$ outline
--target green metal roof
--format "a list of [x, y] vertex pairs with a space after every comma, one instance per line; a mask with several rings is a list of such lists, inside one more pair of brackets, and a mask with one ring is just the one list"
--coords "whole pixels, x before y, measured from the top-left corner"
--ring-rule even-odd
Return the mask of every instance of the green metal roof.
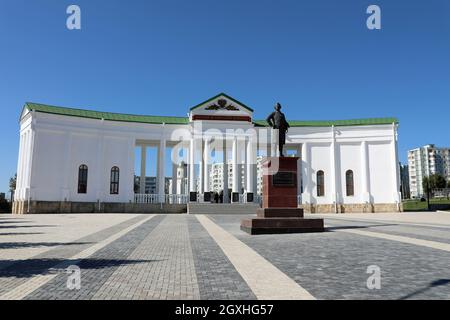
[[[72, 108], [61, 107], [27, 102], [23, 108], [32, 111], [60, 115], [96, 119], [103, 119], [107, 121], [113, 121], [130, 122], [154, 124], [189, 124], [189, 117], [158, 116], [138, 115], [104, 112], [96, 111]], [[290, 127], [319, 127], [342, 126], [384, 125], [394, 123], [398, 124], [398, 119], [394, 118], [370, 118], [366, 119], [341, 120], [327, 121], [299, 121], [295, 120], [289, 121]], [[252, 122], [257, 126], [262, 127], [268, 127], [266, 120], [256, 120]]]
[[241, 102], [224, 93], [219, 93], [219, 94], [195, 106], [190, 108], [191, 111], [199, 107], [216, 99], [221, 96], [223, 96], [232, 101], [238, 104], [239, 104], [248, 110], [252, 112], [254, 111], [253, 109], [247, 106]]
[[[399, 122], [397, 118], [368, 118], [364, 119], [360, 119], [340, 120], [322, 120], [324, 121], [318, 120], [319, 121], [310, 120], [300, 121], [296, 120], [288, 121], [289, 125], [292, 127], [320, 127], [343, 126], [354, 126], [375, 125], [398, 124]], [[256, 126], [262, 126], [264, 127], [269, 126], [265, 120], [256, 120], [254, 122]]]
[[185, 117], [176, 117], [136, 115], [106, 112], [93, 111], [89, 110], [61, 107], [47, 105], [34, 103], [26, 103], [24, 108], [26, 108], [31, 111], [33, 110], [39, 112], [61, 115], [78, 117], [96, 119], [103, 119], [109, 121], [135, 122], [139, 123], [160, 124], [164, 123], [167, 124], [189, 124], [189, 118]]

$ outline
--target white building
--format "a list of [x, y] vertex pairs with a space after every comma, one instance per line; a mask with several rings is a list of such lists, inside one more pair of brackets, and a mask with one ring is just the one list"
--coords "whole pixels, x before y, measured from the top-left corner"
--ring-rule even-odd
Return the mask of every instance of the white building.
[[[145, 187], [143, 191], [139, 188], [141, 187], [140, 181], [141, 177], [139, 176], [135, 176], [135, 186], [137, 186], [136, 191], [134, 192], [145, 194], [158, 194], [157, 185], [157, 177], [151, 176], [152, 177], [146, 176], [145, 179]], [[172, 178], [166, 177], [165, 178], [165, 192], [166, 194], [170, 193], [170, 191], [172, 187]]]
[[[219, 163], [214, 163], [211, 165], [210, 176], [210, 190], [216, 192], [220, 192], [223, 188], [223, 162]], [[263, 178], [262, 164], [263, 156], [257, 156], [256, 161], [257, 170], [256, 189], [256, 195], [262, 195], [262, 176]], [[228, 185], [229, 189], [233, 189], [233, 170], [232, 161], [228, 161]], [[241, 175], [241, 182], [240, 189], [245, 188], [246, 183], [245, 178], [245, 162], [242, 162], [240, 167]]]
[[450, 180], [450, 148], [439, 148], [432, 144], [425, 146], [408, 151], [409, 178], [411, 197], [417, 198], [425, 196], [422, 181], [423, 183], [423, 178], [435, 174], [443, 176], [447, 181]]
[[[210, 191], [219, 192], [225, 189], [224, 188], [223, 182], [224, 176], [224, 166], [223, 162], [219, 163], [212, 163], [210, 171]], [[242, 161], [239, 167], [241, 174], [239, 178], [240, 184], [237, 189], [240, 190], [245, 189], [245, 169], [244, 167], [245, 165]], [[228, 171], [228, 188], [232, 190], [233, 188], [233, 168], [232, 161], [230, 160], [227, 167]]]
[[[168, 117], [121, 114], [58, 107], [26, 102], [20, 117], [20, 141], [16, 198], [13, 209], [15, 213], [111, 211], [137, 212], [146, 208], [140, 203], [143, 197], [134, 193], [135, 159], [136, 149], [140, 149], [140, 183], [145, 183], [147, 162], [146, 157], [146, 148], [157, 147], [159, 157], [156, 162], [158, 202], [163, 206], [168, 204], [164, 172], [169, 159], [166, 159], [166, 148], [173, 148], [172, 179], [178, 175], [177, 168], [182, 160], [186, 163], [187, 191], [173, 183], [169, 194], [189, 194], [195, 201], [194, 194], [211, 191], [210, 174], [212, 153], [222, 155], [222, 162], [234, 168], [243, 162], [242, 170], [229, 181], [229, 170], [225, 167], [221, 185], [226, 191], [231, 184], [233, 193], [242, 193], [239, 187], [240, 175], [244, 176], [244, 193], [257, 193], [257, 155], [277, 156], [276, 137], [264, 121], [253, 119], [253, 109], [225, 94], [220, 94], [191, 108], [188, 117]], [[300, 204], [308, 212], [376, 212], [401, 210], [399, 187], [399, 172], [397, 150], [397, 120], [393, 118], [328, 121], [289, 121], [291, 126], [286, 138], [286, 148], [299, 155], [297, 180]], [[225, 194], [225, 202], [229, 202], [231, 198], [229, 194]]]

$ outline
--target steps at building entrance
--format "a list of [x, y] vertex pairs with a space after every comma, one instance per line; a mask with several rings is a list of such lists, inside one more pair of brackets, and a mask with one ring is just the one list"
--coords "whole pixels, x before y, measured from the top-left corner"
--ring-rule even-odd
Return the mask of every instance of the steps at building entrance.
[[188, 214], [256, 214], [257, 209], [260, 208], [259, 204], [249, 203], [242, 204], [242, 203], [229, 204], [193, 203], [187, 203], [187, 210]]

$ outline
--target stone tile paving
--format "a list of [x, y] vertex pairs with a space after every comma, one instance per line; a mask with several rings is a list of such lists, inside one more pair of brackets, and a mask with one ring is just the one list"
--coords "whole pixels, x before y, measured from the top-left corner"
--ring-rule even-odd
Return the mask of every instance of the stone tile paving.
[[445, 243], [450, 243], [450, 228], [444, 228], [425, 226], [415, 226], [400, 224], [394, 222], [376, 223], [370, 223], [366, 222], [326, 218], [327, 223], [328, 225], [332, 224], [331, 230], [335, 229], [346, 228], [348, 227], [362, 230], [403, 236]]
[[31, 277], [40, 274], [48, 273], [48, 269], [66, 260], [96, 243], [139, 221], [145, 219], [145, 216], [137, 216], [105, 229], [84, 237], [72, 242], [62, 244], [57, 247], [34, 256], [27, 259], [16, 260], [0, 259], [0, 295], [5, 293], [25, 282]]
[[0, 243], [1, 257], [5, 260], [16, 260], [27, 259], [56, 247], [62, 243], [73, 242], [81, 238], [118, 224], [124, 221], [139, 216], [135, 214], [124, 215], [118, 214], [41, 214], [37, 215], [0, 215]]
[[[271, 235], [250, 236], [240, 231], [238, 222], [243, 216], [229, 216], [209, 215], [210, 218], [256, 251], [314, 295], [317, 299], [400, 299], [404, 298], [417, 299], [450, 299], [450, 273], [448, 267], [450, 263], [450, 253], [443, 251], [379, 239], [348, 234], [341, 232], [332, 232], [309, 234]], [[370, 275], [365, 273], [369, 265], [378, 265], [381, 269], [382, 275], [381, 290], [369, 290], [366, 286], [367, 279]]]
[[[374, 231], [448, 243], [450, 230], [442, 227], [400, 225], [393, 221], [355, 221], [350, 214], [347, 221], [328, 218], [325, 223], [331, 226], [332, 231], [324, 233], [250, 236], [238, 229], [243, 215], [209, 215], [208, 217], [254, 250], [312, 294], [319, 299], [450, 299], [450, 252], [342, 232], [342, 227], [352, 227], [365, 231]], [[182, 215], [158, 215], [78, 263], [82, 271], [82, 290], [70, 290], [66, 288], [67, 274], [60, 274], [25, 298], [34, 299], [254, 299], [254, 295], [219, 247], [194, 216]], [[140, 215], [116, 225], [49, 250], [38, 255], [14, 261], [1, 257], [2, 249], [0, 241], [0, 294], [7, 292], [38, 274], [45, 274], [53, 266], [148, 216]], [[382, 271], [381, 290], [369, 290], [366, 286], [366, 281], [369, 276], [366, 272], [368, 265], [378, 265]], [[50, 232], [46, 226], [39, 228], [39, 221], [50, 221], [50, 216], [42, 220], [34, 216], [35, 227], [30, 233]], [[12, 229], [6, 233], [15, 233]], [[27, 229], [20, 229], [25, 234]], [[21, 252], [26, 253], [26, 247]]]
[[[150, 262], [149, 258], [143, 259], [127, 259], [129, 256], [145, 238], [164, 218], [164, 216], [156, 216], [131, 231], [122, 237], [96, 252], [90, 257], [81, 261], [77, 264], [81, 270], [81, 290], [69, 290], [66, 285], [68, 277], [66, 273], [62, 273], [46, 284], [27, 296], [26, 299], [91, 299], [94, 295], [103, 285], [113, 273], [116, 270], [122, 265], [129, 265]], [[140, 218], [146, 218], [143, 214]]]
[[200, 293], [200, 298], [205, 300], [230, 299], [236, 299], [243, 300], [248, 299], [255, 300], [256, 298], [251, 290], [217, 244], [194, 216], [190, 216], [188, 220], [189, 232], [197, 278], [198, 285]]
[[187, 223], [188, 219], [194, 217], [168, 215], [139, 245], [129, 256], [128, 260], [147, 261], [141, 264], [126, 264], [117, 268], [113, 274], [108, 278], [93, 297], [95, 299], [156, 299], [160, 300], [175, 299], [200, 299], [199, 291]]

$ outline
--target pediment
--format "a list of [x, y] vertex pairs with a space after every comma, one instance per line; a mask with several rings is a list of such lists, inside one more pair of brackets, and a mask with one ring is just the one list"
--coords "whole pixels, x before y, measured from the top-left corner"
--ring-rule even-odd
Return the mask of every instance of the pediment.
[[223, 93], [222, 93], [195, 106], [190, 109], [190, 116], [191, 120], [196, 116], [228, 117], [236, 117], [237, 120], [241, 117], [252, 118], [253, 110], [244, 104], [237, 100]]
[[31, 112], [26, 103], [23, 108], [19, 118], [19, 122], [23, 121], [30, 113]]

